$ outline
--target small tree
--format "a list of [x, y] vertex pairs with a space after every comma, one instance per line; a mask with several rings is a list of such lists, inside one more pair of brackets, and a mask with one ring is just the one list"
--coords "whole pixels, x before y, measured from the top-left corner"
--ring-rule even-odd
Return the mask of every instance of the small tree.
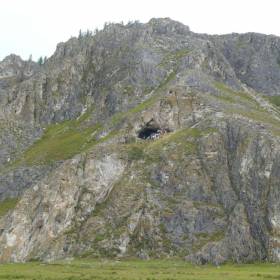
[[43, 60], [43, 64], [45, 64], [47, 60], [47, 56], [45, 56]]
[[82, 30], [80, 28], [79, 33], [78, 39], [81, 39], [82, 37]]
[[40, 57], [39, 58], [37, 62], [40, 66], [43, 65], [43, 60], [42, 56]]
[[88, 28], [85, 35], [87, 37], [93, 36], [92, 35], [92, 30], [91, 32]]

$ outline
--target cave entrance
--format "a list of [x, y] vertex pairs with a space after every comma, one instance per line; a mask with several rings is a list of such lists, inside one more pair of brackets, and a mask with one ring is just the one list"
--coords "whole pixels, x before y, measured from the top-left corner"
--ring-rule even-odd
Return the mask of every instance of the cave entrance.
[[138, 134], [138, 137], [142, 139], [153, 139], [157, 137], [160, 133], [160, 129], [155, 127], [145, 127], [141, 129]]

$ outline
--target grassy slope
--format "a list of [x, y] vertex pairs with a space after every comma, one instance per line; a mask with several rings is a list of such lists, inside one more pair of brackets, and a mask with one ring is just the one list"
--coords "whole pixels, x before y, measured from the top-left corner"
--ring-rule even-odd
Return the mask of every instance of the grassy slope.
[[[62, 125], [61, 124], [54, 127], [50, 128], [43, 137], [43, 138], [36, 142], [24, 155], [24, 160], [28, 163], [32, 164], [37, 163], [47, 163], [53, 161], [66, 159], [70, 158], [79, 152], [83, 151], [85, 147], [87, 147], [92, 140], [91, 135], [95, 130], [95, 127], [91, 128], [88, 128], [83, 131], [76, 130], [75, 128], [69, 127], [64, 131], [60, 131], [56, 128], [60, 129]], [[53, 130], [56, 130], [57, 132], [56, 136], [53, 136]]]
[[18, 200], [19, 199], [11, 198], [9, 199], [7, 199], [1, 202], [0, 203], [0, 218], [5, 215], [8, 211], [14, 208]]
[[[221, 95], [215, 96], [215, 97], [232, 105], [232, 108], [227, 110], [227, 113], [237, 114], [252, 120], [258, 123], [261, 123], [270, 127], [270, 131], [276, 136], [280, 136], [279, 120], [272, 115], [269, 111], [263, 107], [251, 96], [248, 93], [240, 91], [240, 92], [232, 90], [224, 84], [216, 82], [214, 85], [220, 91]], [[277, 106], [280, 104], [280, 100], [277, 96], [275, 97], [263, 97], [270, 101], [273, 105]]]
[[35, 142], [29, 149], [25, 151], [21, 160], [22, 161], [30, 165], [37, 164], [47, 164], [54, 161], [68, 159], [92, 146], [96, 141], [94, 137], [94, 133], [97, 132], [100, 127], [99, 125], [91, 126], [87, 126], [83, 127], [83, 122], [87, 116], [76, 120], [67, 121], [49, 126], [44, 133], [41, 139]]
[[266, 98], [273, 104], [279, 107], [280, 105], [280, 96], [270, 96]]
[[131, 279], [144, 280], [167, 279], [171, 280], [188, 279], [214, 280], [225, 279], [229, 280], [272, 279], [280, 279], [280, 266], [273, 264], [259, 264], [237, 265], [224, 265], [220, 267], [208, 266], [197, 266], [191, 265], [183, 261], [176, 260], [157, 260], [149, 261], [133, 260], [117, 262], [113, 261], [77, 260], [76, 261], [51, 264], [30, 263], [22, 264], [8, 264], [0, 265], [0, 279], [57, 280], [63, 279], [72, 280], [108, 279], [113, 280], [122, 280]]

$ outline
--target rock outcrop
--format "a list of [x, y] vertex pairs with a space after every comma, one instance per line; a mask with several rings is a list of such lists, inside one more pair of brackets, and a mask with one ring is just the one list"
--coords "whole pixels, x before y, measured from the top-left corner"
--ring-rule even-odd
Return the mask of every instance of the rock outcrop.
[[72, 256], [157, 258], [178, 256], [197, 263], [249, 262], [254, 261], [280, 261], [280, 172], [280, 113], [279, 108], [280, 68], [279, 64], [280, 42], [279, 37], [253, 34], [214, 36], [193, 33], [187, 26], [169, 19], [152, 19], [149, 23], [109, 24], [93, 35], [89, 33], [59, 44], [55, 53], [41, 66], [12, 55], [0, 62], [0, 200], [17, 199], [17, 205], [0, 218], [0, 261], [50, 260]]

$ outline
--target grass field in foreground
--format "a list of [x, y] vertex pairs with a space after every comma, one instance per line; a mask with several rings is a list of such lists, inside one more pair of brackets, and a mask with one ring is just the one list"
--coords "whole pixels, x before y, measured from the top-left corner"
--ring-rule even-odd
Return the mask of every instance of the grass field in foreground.
[[123, 261], [108, 261], [86, 260], [81, 260], [58, 262], [50, 264], [46, 264], [34, 262], [23, 264], [0, 264], [0, 279], [11, 279], [50, 280], [58, 280], [62, 279], [73, 280], [87, 280], [94, 279], [123, 280], [127, 279], [148, 280], [163, 279], [167, 280], [188, 279], [210, 279], [217, 280], [222, 279], [237, 280], [241, 279], [245, 280], [256, 279], [280, 279], [280, 264], [264, 264], [224, 265], [217, 267], [209, 265], [203, 266], [194, 266], [183, 261], [167, 260], [163, 260], [141, 261], [137, 260]]

